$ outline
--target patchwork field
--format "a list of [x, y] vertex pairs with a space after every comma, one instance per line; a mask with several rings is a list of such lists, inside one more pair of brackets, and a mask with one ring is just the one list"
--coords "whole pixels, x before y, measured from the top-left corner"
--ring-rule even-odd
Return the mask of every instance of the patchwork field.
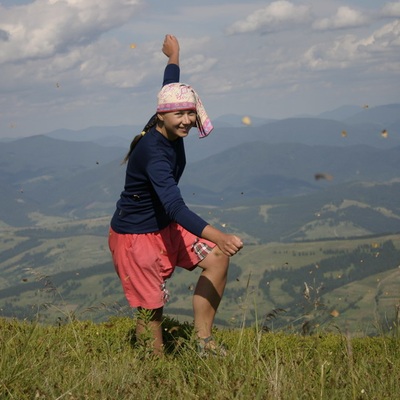
[[[286, 243], [247, 244], [239, 254], [232, 258], [228, 284], [217, 317], [217, 325], [236, 327], [256, 321], [265, 321], [265, 328], [300, 330], [305, 326], [317, 329], [322, 326], [331, 329], [345, 329], [357, 333], [372, 333], [379, 329], [385, 329], [396, 316], [400, 302], [400, 234], [343, 240], [329, 240]], [[108, 217], [88, 220], [48, 222], [33, 228], [1, 228], [0, 233], [0, 245], [2, 249], [0, 257], [0, 315], [8, 317], [33, 318], [39, 316], [41, 320], [51, 322], [64, 318], [72, 312], [75, 317], [99, 321], [106, 320], [113, 315], [131, 315], [112, 265], [107, 243]], [[200, 271], [189, 272], [178, 270], [167, 284], [172, 298], [165, 308], [165, 313], [184, 321], [192, 321], [191, 302], [194, 286]]]

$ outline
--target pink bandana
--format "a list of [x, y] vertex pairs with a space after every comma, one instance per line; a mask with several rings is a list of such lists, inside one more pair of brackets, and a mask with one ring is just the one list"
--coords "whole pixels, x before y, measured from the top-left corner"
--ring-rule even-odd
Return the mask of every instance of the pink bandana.
[[172, 84], [165, 85], [158, 94], [158, 99], [157, 112], [161, 113], [182, 110], [194, 110], [197, 114], [197, 121], [196, 125], [199, 131], [199, 137], [202, 138], [210, 134], [213, 129], [213, 127], [210, 121], [199, 97], [192, 87], [183, 83], [170, 83]]

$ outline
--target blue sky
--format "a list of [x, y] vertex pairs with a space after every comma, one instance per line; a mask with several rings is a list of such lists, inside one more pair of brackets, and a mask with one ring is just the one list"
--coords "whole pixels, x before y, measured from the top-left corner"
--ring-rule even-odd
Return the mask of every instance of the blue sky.
[[400, 102], [400, 1], [360, 0], [290, 0], [265, 1], [227, 0], [217, 1], [65, 0], [0, 0], [0, 137], [17, 137], [43, 133], [60, 128], [79, 129], [91, 126], [140, 125], [153, 113], [166, 59], [161, 50], [164, 35], [170, 32], [179, 38], [181, 49], [181, 80], [191, 84], [200, 95], [211, 119], [227, 114], [250, 115], [268, 118], [282, 118], [307, 114], [313, 115], [348, 104], [372, 106]]

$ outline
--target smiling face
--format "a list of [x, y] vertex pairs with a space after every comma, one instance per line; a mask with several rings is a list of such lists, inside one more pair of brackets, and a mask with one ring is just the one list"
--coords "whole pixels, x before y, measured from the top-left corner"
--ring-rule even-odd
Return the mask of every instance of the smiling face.
[[188, 136], [190, 129], [196, 125], [196, 119], [197, 115], [196, 111], [192, 110], [177, 110], [172, 112], [160, 113], [157, 114], [158, 120], [158, 124], [157, 129], [161, 134], [171, 141]]

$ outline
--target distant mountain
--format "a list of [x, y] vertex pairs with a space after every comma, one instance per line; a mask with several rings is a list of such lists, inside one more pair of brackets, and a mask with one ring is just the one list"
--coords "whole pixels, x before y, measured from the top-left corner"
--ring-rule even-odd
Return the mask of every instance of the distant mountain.
[[382, 106], [369, 107], [362, 110], [356, 114], [347, 118], [346, 121], [347, 123], [356, 124], [363, 123], [363, 124], [367, 123], [376, 124], [386, 128], [390, 125], [400, 122], [400, 104], [391, 104]]
[[10, 142], [1, 144], [0, 149], [1, 170], [3, 175], [12, 177], [11, 179], [21, 181], [28, 181], [32, 178], [37, 178], [40, 176], [50, 176], [54, 173], [58, 176], [67, 175], [88, 168], [94, 168], [99, 161], [106, 162], [110, 161], [123, 154], [121, 148], [106, 148], [92, 142], [73, 142], [54, 139], [41, 135], [24, 138]]
[[[290, 118], [268, 122], [260, 126], [218, 127], [206, 138], [199, 140], [196, 134], [190, 135], [186, 140], [187, 158], [192, 161], [198, 161], [229, 148], [242, 144], [258, 141], [262, 141], [266, 143], [295, 143], [311, 145], [347, 146], [352, 145], [366, 145], [379, 148], [390, 148], [400, 145], [400, 105], [389, 105], [363, 110], [357, 107], [358, 113], [351, 107], [345, 108], [347, 112], [342, 109], [340, 115], [352, 115], [352, 119], [327, 119], [315, 117]], [[339, 111], [329, 114], [332, 118], [339, 115]], [[388, 132], [385, 136], [381, 133], [384, 129]]]
[[[63, 198], [59, 196], [59, 191], [70, 191], [71, 198], [78, 197], [81, 189], [77, 183], [76, 177], [88, 170], [91, 176], [86, 183], [97, 185], [92, 180], [97, 169], [101, 166], [117, 159], [121, 160], [123, 156], [123, 148], [104, 147], [90, 142], [71, 142], [59, 140], [40, 135], [24, 138], [6, 143], [2, 143], [0, 147], [0, 196], [1, 202], [0, 219], [7, 224], [20, 226], [31, 223], [29, 216], [34, 211], [52, 215], [66, 215], [66, 209], [72, 205], [63, 205]], [[67, 184], [72, 180], [72, 187]], [[107, 174], [103, 171], [104, 177]], [[64, 211], [60, 212], [64, 207]]]
[[[249, 141], [218, 153], [204, 160], [189, 162], [180, 186], [186, 200], [190, 204], [199, 206], [206, 205], [222, 207], [231, 204], [249, 205], [260, 202], [283, 201], [300, 196], [315, 196], [335, 188], [341, 196], [342, 185], [357, 182], [369, 182], [373, 186], [399, 178], [400, 146], [388, 149], [380, 149], [364, 145], [346, 146], [322, 146], [293, 143], [272, 143]], [[11, 226], [28, 226], [36, 222], [31, 216], [41, 214], [65, 218], [90, 218], [112, 214], [123, 186], [125, 166], [120, 164], [125, 149], [106, 147], [86, 142], [68, 142], [41, 136], [36, 136], [1, 145], [0, 183], [1, 197], [0, 221]], [[373, 190], [379, 202], [381, 191]], [[315, 179], [317, 173], [323, 179]], [[395, 213], [393, 205], [390, 209]]]
[[362, 107], [358, 106], [350, 105], [346, 105], [340, 107], [333, 110], [324, 112], [318, 115], [318, 118], [333, 120], [342, 121], [355, 115], [359, 113]]
[[91, 127], [80, 130], [61, 129], [47, 133], [45, 135], [52, 138], [68, 141], [89, 142], [94, 142], [102, 146], [121, 147], [127, 148], [130, 142], [136, 134], [140, 133], [143, 127], [137, 126], [122, 125], [120, 126], [113, 126]]
[[[214, 128], [236, 128], [250, 125], [253, 127], [257, 127], [276, 121], [276, 119], [271, 119], [258, 117], [250, 115], [243, 115], [227, 114], [218, 117], [212, 120]], [[242, 121], [246, 118], [245, 121], [247, 125]]]
[[0, 229], [5, 225], [18, 226], [30, 225], [32, 223], [28, 216], [33, 213], [42, 208], [41, 204], [39, 203], [29, 195], [24, 194], [22, 187], [17, 184], [12, 184], [8, 182], [2, 176], [0, 179]]
[[[180, 186], [188, 202], [195, 204], [223, 205], [236, 200], [245, 202], [260, 198], [271, 199], [316, 194], [339, 185], [360, 181], [376, 183], [389, 181], [399, 177], [399, 160], [400, 136], [391, 133], [383, 137], [380, 124], [386, 118], [396, 128], [399, 105], [388, 105], [362, 110], [354, 123], [316, 118], [294, 118], [268, 122], [261, 126], [249, 126], [217, 128], [209, 137], [199, 140], [195, 132], [185, 140], [188, 164]], [[108, 127], [87, 129], [81, 132], [62, 131], [52, 132], [57, 137], [68, 137], [68, 141], [41, 135], [0, 143], [0, 182], [1, 198], [0, 221], [6, 224], [22, 226], [33, 223], [31, 215], [36, 212], [69, 218], [85, 218], [111, 214], [123, 185], [125, 166], [121, 166], [120, 162], [127, 150], [132, 132], [131, 127], [124, 126], [113, 129]], [[117, 138], [126, 141], [126, 145], [109, 146]], [[315, 174], [325, 174], [333, 180], [315, 179]], [[372, 119], [377, 123], [366, 122]]]
[[[185, 139], [187, 158], [189, 162], [203, 160], [208, 157], [219, 153], [227, 149], [246, 143], [260, 141], [273, 144], [284, 143], [295, 143], [313, 145], [343, 146], [356, 145], [366, 145], [378, 148], [391, 148], [400, 145], [400, 122], [394, 122], [386, 126], [388, 137], [382, 137], [383, 126], [379, 119], [377, 123], [357, 121], [353, 124], [348, 122], [316, 118], [289, 118], [281, 120], [265, 122], [264, 124], [245, 126], [241, 124], [234, 124], [230, 128], [223, 124], [215, 124], [214, 130], [207, 138], [199, 139], [196, 130], [192, 130], [189, 137]], [[121, 157], [125, 154], [133, 137], [141, 128], [126, 127], [119, 127], [93, 128], [78, 132], [66, 131], [58, 131], [48, 135], [67, 141], [91, 141], [101, 146], [120, 147]]]
[[[300, 194], [313, 190], [318, 190], [326, 183], [330, 184], [357, 181], [386, 181], [400, 177], [399, 165], [400, 147], [385, 150], [364, 146], [335, 147], [331, 146], [312, 146], [292, 143], [284, 144], [271, 144], [260, 142], [250, 142], [225, 151], [206, 159], [189, 164], [182, 179], [182, 185], [196, 183], [199, 193], [201, 188], [221, 193], [232, 188], [238, 188], [236, 193], [241, 192], [240, 188], [246, 188], [251, 184], [253, 188], [257, 188], [259, 194], [268, 197], [285, 195], [285, 191], [290, 188], [293, 194]], [[319, 173], [328, 174], [333, 178], [332, 183], [323, 180], [316, 181], [314, 176]], [[272, 183], [274, 178], [280, 180], [280, 187]], [[288, 179], [288, 185], [283, 185], [284, 179]], [[277, 187], [281, 188], [277, 191], [273, 191]], [[296, 185], [298, 190], [293, 190]]]
[[[353, 144], [363, 144], [380, 148], [388, 148], [400, 145], [400, 104], [395, 104], [363, 108], [359, 106], [346, 106], [312, 117], [300, 117], [275, 120], [259, 117], [249, 116], [251, 124], [246, 126], [242, 122], [243, 116], [230, 114], [219, 117], [213, 120], [215, 128], [211, 135], [205, 139], [199, 140], [194, 129], [186, 140], [188, 159], [192, 161], [197, 161], [218, 153], [226, 149], [251, 141], [263, 141], [269, 143], [299, 143], [313, 145], [347, 146]], [[103, 146], [120, 147], [126, 151], [133, 137], [142, 130], [142, 126], [124, 126], [111, 127], [93, 127], [77, 131], [62, 129], [45, 134], [46, 136], [67, 141], [90, 141]], [[385, 128], [387, 132], [387, 138], [381, 135]]]

